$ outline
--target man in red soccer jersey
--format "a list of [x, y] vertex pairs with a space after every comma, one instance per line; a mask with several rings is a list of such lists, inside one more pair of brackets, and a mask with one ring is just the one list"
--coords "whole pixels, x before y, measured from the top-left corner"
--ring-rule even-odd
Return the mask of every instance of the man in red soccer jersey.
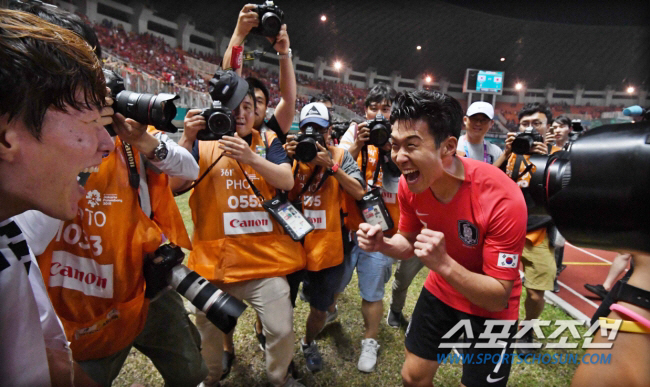
[[[470, 344], [465, 353], [498, 356], [499, 362], [465, 363], [461, 383], [466, 386], [506, 386], [509, 374], [512, 337], [516, 331], [521, 287], [518, 266], [525, 239], [527, 213], [523, 195], [515, 183], [494, 166], [475, 160], [455, 156], [463, 112], [456, 99], [437, 92], [416, 91], [398, 94], [391, 113], [392, 129], [392, 158], [402, 172], [398, 193], [400, 208], [399, 232], [390, 238], [384, 237], [380, 227], [361, 224], [357, 233], [360, 247], [367, 251], [378, 251], [399, 259], [407, 259], [415, 254], [431, 270], [414, 310], [405, 338], [406, 356], [402, 372], [404, 386], [431, 386], [441, 358], [450, 352], [450, 343], [458, 342], [461, 333], [465, 333], [465, 342]], [[445, 337], [460, 321], [468, 324]], [[478, 336], [489, 332], [493, 342]], [[474, 335], [469, 335], [468, 325]]]

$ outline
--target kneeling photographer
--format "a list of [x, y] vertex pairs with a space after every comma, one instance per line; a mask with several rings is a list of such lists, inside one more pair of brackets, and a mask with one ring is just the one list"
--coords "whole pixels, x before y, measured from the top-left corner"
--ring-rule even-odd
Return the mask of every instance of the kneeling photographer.
[[344, 253], [341, 231], [342, 224], [341, 209], [346, 193], [359, 201], [365, 193], [364, 182], [356, 162], [346, 150], [330, 145], [332, 132], [328, 110], [325, 104], [317, 102], [306, 105], [301, 111], [300, 132], [297, 136], [291, 137], [286, 146], [288, 155], [296, 160], [294, 164], [295, 186], [289, 194], [289, 199], [300, 206], [304, 215], [313, 225], [315, 229], [304, 237], [304, 247], [307, 255], [306, 278], [304, 285], [304, 293], [310, 304], [310, 312], [307, 319], [305, 336], [300, 342], [308, 370], [315, 372], [322, 368], [322, 360], [315, 339], [326, 323], [328, 307], [334, 303], [334, 295], [340, 284], [344, 269], [343, 264]]
[[[270, 131], [259, 132], [253, 128], [255, 117], [255, 97], [247, 82], [232, 71], [219, 70], [210, 82], [209, 90], [214, 103], [211, 109], [189, 111], [185, 119], [185, 128], [179, 144], [192, 152], [199, 165], [199, 177], [196, 181], [177, 179], [171, 184], [175, 191], [194, 187], [189, 200], [194, 225], [193, 248], [187, 265], [224, 291], [239, 299], [248, 301], [261, 318], [266, 338], [266, 367], [268, 380], [275, 386], [298, 385], [287, 371], [294, 352], [293, 312], [289, 298], [289, 287], [285, 275], [304, 268], [306, 260], [302, 246], [292, 238], [291, 218], [285, 211], [287, 203], [276, 193], [294, 188], [291, 162], [276, 135]], [[196, 320], [202, 339], [202, 354], [210, 372], [204, 383], [209, 386], [218, 383], [222, 374], [223, 334], [207, 318], [203, 312], [196, 311]]]
[[[523, 284], [527, 291], [527, 296], [525, 302], [525, 320], [531, 320], [539, 318], [545, 306], [544, 292], [554, 290], [554, 282], [557, 272], [554, 250], [547, 229], [554, 226], [550, 216], [538, 215], [530, 215], [530, 209], [532, 202], [529, 191], [531, 176], [535, 171], [535, 166], [530, 161], [530, 155], [535, 154], [545, 155], [554, 153], [562, 149], [552, 145], [554, 141], [553, 131], [549, 128], [552, 121], [552, 113], [547, 106], [537, 103], [530, 103], [525, 105], [518, 114], [520, 133], [508, 133], [504, 152], [494, 165], [499, 167], [507, 160], [505, 172], [517, 183], [524, 193], [529, 211], [527, 226], [526, 242], [522, 255], [522, 262], [524, 270], [525, 280]], [[532, 329], [519, 340], [523, 343], [533, 343]], [[520, 348], [518, 351], [523, 354], [533, 353], [535, 349]]]

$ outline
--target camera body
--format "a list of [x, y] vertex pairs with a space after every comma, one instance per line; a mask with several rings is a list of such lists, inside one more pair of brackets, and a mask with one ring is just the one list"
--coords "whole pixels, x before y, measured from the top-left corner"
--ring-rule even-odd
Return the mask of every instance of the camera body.
[[255, 11], [259, 17], [259, 26], [251, 29], [251, 32], [262, 36], [275, 37], [280, 31], [284, 17], [284, 13], [278, 6], [274, 5], [274, 1], [267, 1], [263, 4], [257, 5]]
[[335, 140], [340, 140], [348, 129], [351, 123], [351, 121], [344, 121], [342, 122], [334, 122], [330, 125], [332, 129], [331, 138]]
[[295, 149], [295, 159], [302, 162], [310, 162], [315, 158], [319, 150], [316, 144], [320, 144], [321, 146], [326, 147], [325, 140], [323, 136], [318, 129], [319, 127], [312, 125], [306, 125], [304, 128], [295, 138], [298, 143]]
[[530, 154], [535, 142], [544, 142], [544, 138], [542, 136], [537, 130], [532, 127], [527, 127], [524, 131], [517, 134], [512, 144], [512, 151], [516, 154], [525, 155]]
[[368, 144], [373, 145], [377, 147], [381, 147], [387, 143], [390, 137], [391, 133], [391, 125], [389, 121], [380, 113], [376, 115], [375, 120], [370, 120], [366, 121], [370, 130], [369, 135]]
[[234, 136], [236, 131], [236, 123], [234, 113], [229, 109], [223, 106], [220, 101], [213, 101], [213, 108], [206, 108], [201, 111], [200, 115], [204, 117], [206, 121], [206, 128], [197, 132], [197, 139], [204, 141], [213, 141], [221, 139], [224, 136]]
[[[104, 69], [104, 73], [106, 84], [110, 91], [111, 96], [114, 100], [113, 108], [116, 113], [121, 113], [125, 118], [130, 118], [140, 123], [154, 126], [157, 129], [167, 132], [174, 133], [178, 130], [171, 122], [176, 117], [176, 108], [173, 101], [181, 97], [175, 94], [161, 93], [157, 95], [127, 91], [125, 89], [123, 78], [112, 70]], [[111, 135], [115, 135], [114, 131], [109, 126], [107, 129]]]

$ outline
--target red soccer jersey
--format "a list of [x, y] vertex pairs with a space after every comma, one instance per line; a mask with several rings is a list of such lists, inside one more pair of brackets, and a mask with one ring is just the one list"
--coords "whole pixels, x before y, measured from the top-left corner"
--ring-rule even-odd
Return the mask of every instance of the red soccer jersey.
[[424, 285], [426, 289], [447, 305], [460, 311], [482, 317], [513, 320], [518, 318], [519, 300], [521, 292], [521, 284], [518, 267], [519, 261], [525, 242], [527, 214], [526, 204], [520, 189], [509, 177], [496, 167], [482, 162], [466, 158], [459, 158], [464, 165], [465, 179], [459, 190], [449, 203], [443, 204], [436, 199], [430, 189], [416, 195], [409, 190], [404, 177], [400, 178], [398, 195], [400, 206], [399, 230], [408, 233], [418, 232], [424, 227], [444, 233], [447, 253], [452, 258], [472, 272], [484, 274], [497, 279], [515, 281], [507, 307], [499, 312], [491, 312], [472, 303], [434, 271], [430, 272]]

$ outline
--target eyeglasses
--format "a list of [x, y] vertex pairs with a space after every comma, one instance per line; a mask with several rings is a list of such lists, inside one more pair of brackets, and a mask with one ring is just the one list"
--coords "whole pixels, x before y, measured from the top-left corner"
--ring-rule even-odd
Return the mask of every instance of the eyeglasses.
[[532, 126], [536, 128], [539, 128], [546, 125], [546, 123], [541, 121], [536, 120], [531, 122], [529, 121], [521, 121], [519, 126], [524, 128], [527, 127]]

